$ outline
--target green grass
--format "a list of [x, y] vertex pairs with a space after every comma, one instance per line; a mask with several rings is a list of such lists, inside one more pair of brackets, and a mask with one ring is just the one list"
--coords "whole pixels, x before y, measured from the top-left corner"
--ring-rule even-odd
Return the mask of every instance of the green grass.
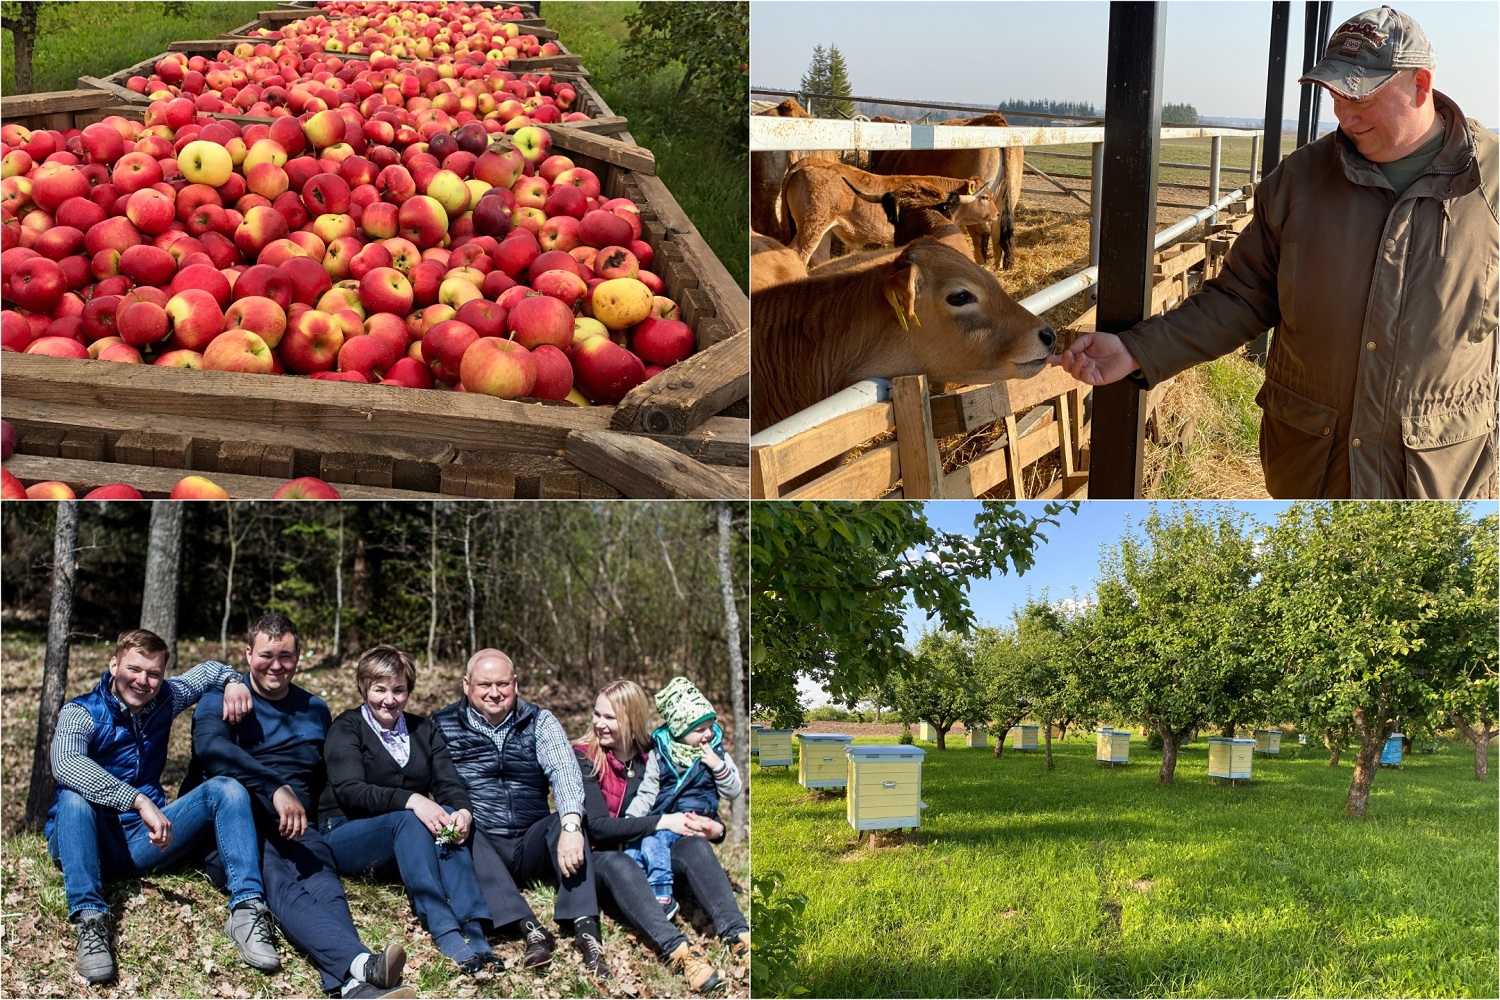
[[1148, 456], [1148, 465], [1161, 464], [1151, 496], [1159, 499], [1258, 495], [1261, 475], [1258, 444], [1261, 412], [1254, 400], [1264, 380], [1264, 370], [1238, 352], [1191, 369], [1177, 376], [1177, 386], [1163, 403], [1175, 423], [1193, 418], [1195, 431], [1185, 448], [1155, 446]]
[[923, 831], [873, 849], [853, 839], [842, 792], [810, 793], [796, 784], [795, 768], [754, 773], [753, 871], [781, 870], [789, 889], [806, 895], [802, 976], [811, 996], [937, 997], [954, 996], [1497, 996], [1497, 785], [1473, 780], [1471, 747], [1461, 744], [1410, 759], [1405, 770], [1378, 773], [1365, 821], [1341, 817], [1351, 766], [1329, 769], [1321, 749], [1285, 747], [1280, 758], [1255, 760], [1255, 780], [1230, 788], [1207, 779], [1205, 742], [1184, 747], [1173, 786], [1155, 785], [1160, 758], [1136, 738], [1130, 766], [1109, 770], [1094, 763], [1092, 739], [1053, 743], [1058, 769], [1047, 774], [1040, 754], [925, 748]]
[[[195, 2], [187, 4], [185, 17], [163, 16], [161, 2], [141, 1], [120, 3], [86, 2], [52, 5], [39, 16], [42, 32], [36, 40], [33, 55], [33, 92], [73, 90], [80, 75], [104, 77], [164, 51], [171, 41], [210, 38], [254, 20], [259, 10], [272, 6], [258, 0], [235, 2]], [[15, 94], [14, 41], [8, 29], [3, 36], [3, 73], [0, 77], [0, 93]]]
[[742, 131], [727, 132], [678, 94], [683, 68], [677, 64], [650, 75], [628, 68], [621, 44], [629, 34], [625, 20], [635, 3], [557, 3], [544, 6], [544, 16], [569, 51], [579, 54], [591, 74], [591, 83], [615, 112], [629, 118], [632, 138], [656, 154], [658, 173], [711, 248], [742, 289], [748, 289], [748, 150]]
[[[1026, 148], [1026, 158], [1051, 176], [1086, 180], [1091, 173], [1088, 160], [1063, 159], [1051, 154], [1060, 153], [1090, 155], [1092, 147], [1086, 143]], [[1211, 138], [1162, 140], [1160, 159], [1165, 162], [1208, 165], [1211, 160]], [[1251, 132], [1240, 136], [1223, 137], [1221, 148], [1221, 166], [1247, 168], [1251, 165]], [[1179, 183], [1208, 185], [1208, 171], [1177, 167], [1158, 167], [1158, 182], [1164, 185]], [[1221, 172], [1221, 189], [1225, 191], [1249, 182], [1249, 174], [1234, 172]], [[1283, 152], [1288, 153], [1295, 148], [1295, 137], [1283, 141]]]

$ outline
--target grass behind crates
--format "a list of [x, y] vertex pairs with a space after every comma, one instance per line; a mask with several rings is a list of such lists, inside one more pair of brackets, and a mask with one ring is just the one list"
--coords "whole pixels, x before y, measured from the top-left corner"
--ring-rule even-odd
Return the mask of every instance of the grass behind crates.
[[683, 71], [679, 64], [647, 76], [627, 66], [622, 45], [629, 32], [625, 18], [637, 6], [633, 3], [548, 3], [542, 4], [542, 15], [569, 51], [580, 55], [591, 74], [590, 82], [615, 112], [629, 119], [629, 130], [636, 142], [654, 152], [658, 174], [740, 287], [748, 289], [748, 152], [742, 124], [729, 133], [678, 93]]
[[[210, 38], [255, 20], [259, 10], [275, 5], [256, 0], [188, 3], [184, 17], [164, 16], [161, 2], [83, 2], [47, 5], [38, 18], [41, 30], [33, 51], [33, 93], [75, 89], [79, 76], [88, 75], [102, 78], [167, 50], [171, 41]], [[0, 77], [0, 93], [15, 94], [14, 39], [8, 29], [3, 36], [3, 73]]]
[[1134, 737], [1130, 765], [1109, 770], [1095, 763], [1093, 737], [1054, 742], [1057, 770], [1046, 773], [1041, 754], [923, 746], [923, 829], [913, 837], [855, 846], [842, 791], [811, 793], [796, 784], [796, 768], [753, 771], [754, 872], [780, 870], [789, 889], [807, 896], [801, 971], [811, 996], [863, 997], [1028, 996], [1300, 996], [1490, 997], [1497, 996], [1497, 783], [1474, 781], [1471, 748], [1463, 743], [1408, 758], [1405, 769], [1379, 771], [1364, 821], [1341, 817], [1352, 767], [1329, 768], [1322, 749], [1284, 744], [1280, 758], [1255, 758], [1253, 780], [1231, 788], [1206, 777], [1207, 744], [1200, 739], [1182, 750], [1173, 786], [1156, 786], [1160, 756]]

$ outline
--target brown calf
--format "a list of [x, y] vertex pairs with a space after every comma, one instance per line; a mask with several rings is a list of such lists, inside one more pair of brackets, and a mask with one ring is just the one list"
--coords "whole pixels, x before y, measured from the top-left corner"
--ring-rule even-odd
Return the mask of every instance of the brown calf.
[[[780, 199], [782, 183], [789, 166], [805, 157], [838, 161], [837, 151], [760, 151], [751, 153], [751, 230], [769, 234], [781, 233], [783, 221], [783, 210]], [[787, 98], [780, 104], [758, 114], [769, 117], [812, 118], [793, 98]]]
[[994, 275], [963, 253], [928, 237], [900, 249], [869, 252], [832, 272], [813, 271], [807, 279], [752, 292], [752, 430], [761, 430], [864, 378], [924, 374], [936, 381], [974, 383], [1030, 377], [1042, 371], [1056, 337], [1049, 325], [1014, 302]]
[[894, 227], [880, 204], [885, 195], [893, 195], [898, 203], [915, 206], [944, 204], [952, 194], [973, 195], [985, 182], [977, 177], [959, 179], [933, 176], [878, 176], [844, 164], [805, 159], [789, 168], [781, 190], [785, 216], [780, 240], [807, 262], [826, 234], [831, 230], [852, 251], [893, 245]]
[[807, 278], [808, 271], [801, 259], [792, 251], [777, 241], [759, 233], [751, 232], [751, 281], [750, 288], [752, 293], [769, 287]]
[[[976, 261], [984, 262], [991, 252], [1002, 269], [1010, 268], [1015, 258], [1014, 215], [1019, 202], [1024, 164], [1024, 149], [1020, 147], [983, 149], [921, 150], [888, 150], [871, 153], [870, 172], [887, 175], [910, 174], [926, 174], [958, 178], [977, 175], [989, 182], [999, 208], [998, 218], [989, 226], [969, 226]], [[1008, 126], [1003, 114], [994, 113], [974, 118], [946, 120], [941, 125], [980, 127]]]

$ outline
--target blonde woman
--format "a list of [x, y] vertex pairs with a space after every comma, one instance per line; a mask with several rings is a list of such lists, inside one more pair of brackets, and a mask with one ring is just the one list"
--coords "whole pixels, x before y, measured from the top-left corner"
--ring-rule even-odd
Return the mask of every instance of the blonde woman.
[[649, 697], [639, 685], [627, 679], [608, 683], [597, 695], [589, 733], [574, 745], [585, 781], [585, 810], [599, 889], [613, 899], [621, 913], [697, 991], [706, 992], [722, 984], [722, 976], [667, 918], [641, 868], [623, 852], [647, 834], [666, 829], [681, 836], [670, 848], [675, 875], [708, 913], [718, 933], [737, 955], [748, 952], [749, 930], [725, 873], [711, 846], [724, 838], [725, 827], [715, 819], [683, 813], [631, 817], [626, 814], [646, 775], [658, 767], [648, 721]]

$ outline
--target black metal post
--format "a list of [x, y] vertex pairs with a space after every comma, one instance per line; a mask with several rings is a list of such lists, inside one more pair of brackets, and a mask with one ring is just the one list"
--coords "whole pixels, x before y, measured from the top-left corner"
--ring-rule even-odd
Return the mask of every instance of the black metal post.
[[[1317, 6], [1319, 11], [1317, 33], [1317, 51], [1319, 60], [1326, 51], [1331, 28], [1331, 16], [1332, 0], [1319, 0]], [[1313, 97], [1309, 141], [1317, 140], [1319, 133], [1319, 121], [1324, 88], [1316, 85], [1312, 85]]]
[[[1302, 64], [1302, 74], [1308, 73], [1322, 55], [1317, 44], [1321, 3], [1316, 0], [1304, 0], [1304, 48]], [[1314, 96], [1319, 87], [1313, 84], [1302, 84], [1300, 88], [1299, 113], [1296, 145], [1298, 149], [1309, 141], [1310, 131], [1315, 132]], [[1312, 122], [1311, 131], [1309, 126], [1310, 118]]]
[[[1110, 209], [1102, 214], [1099, 244], [1099, 276], [1096, 330], [1113, 333], [1126, 331], [1149, 315], [1153, 277], [1157, 172], [1161, 122], [1160, 100], [1166, 16], [1166, 3], [1113, 2], [1110, 7], [1102, 201]], [[1139, 498], [1141, 494], [1146, 395], [1131, 381], [1095, 388], [1089, 491], [1092, 498]]]
[[[1276, 168], [1281, 159], [1282, 123], [1290, 0], [1276, 0], [1272, 3], [1266, 96], [1264, 136], [1261, 171], [1262, 178]], [[1268, 334], [1263, 334], [1247, 346], [1247, 352], [1263, 366], [1268, 353]]]

